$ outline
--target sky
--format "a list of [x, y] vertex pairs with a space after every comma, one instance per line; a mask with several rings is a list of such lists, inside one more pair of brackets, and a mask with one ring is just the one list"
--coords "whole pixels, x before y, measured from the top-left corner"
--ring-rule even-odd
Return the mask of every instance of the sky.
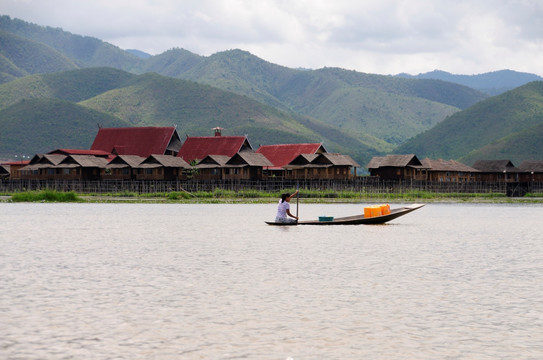
[[543, 75], [543, 1], [539, 0], [220, 0], [0, 0], [0, 14], [45, 26], [57, 27], [75, 34], [95, 37], [124, 49], [136, 49], [155, 55], [173, 48], [182, 48], [203, 56], [231, 49], [245, 50], [269, 62], [293, 68], [309, 68], [336, 67], [368, 73], [389, 75], [401, 73], [418, 74], [438, 69], [456, 74], [477, 74], [506, 69]]

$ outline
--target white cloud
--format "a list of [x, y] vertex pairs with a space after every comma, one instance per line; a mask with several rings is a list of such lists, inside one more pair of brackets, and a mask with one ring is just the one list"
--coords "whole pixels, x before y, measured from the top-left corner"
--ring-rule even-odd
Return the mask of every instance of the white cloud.
[[507, 68], [541, 74], [540, 65], [543, 61], [543, 3], [539, 0], [439, 0], [435, 1], [415, 0], [334, 0], [141, 0], [3, 0], [2, 13], [39, 24], [62, 28], [73, 33], [97, 37], [124, 48], [135, 48], [155, 54], [174, 47], [180, 47], [201, 55], [209, 55], [216, 52], [234, 48], [244, 49], [266, 60], [290, 67], [342, 67], [371, 73], [392, 74], [402, 72], [417, 73], [440, 69], [456, 73], [479, 73]]

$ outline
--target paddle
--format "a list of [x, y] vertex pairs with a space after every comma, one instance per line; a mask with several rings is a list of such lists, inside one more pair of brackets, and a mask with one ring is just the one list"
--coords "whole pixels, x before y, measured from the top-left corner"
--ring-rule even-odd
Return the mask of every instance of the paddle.
[[297, 218], [298, 217], [299, 201], [299, 183], [297, 183], [297, 191], [298, 189], [297, 196], [296, 212], [296, 214]]

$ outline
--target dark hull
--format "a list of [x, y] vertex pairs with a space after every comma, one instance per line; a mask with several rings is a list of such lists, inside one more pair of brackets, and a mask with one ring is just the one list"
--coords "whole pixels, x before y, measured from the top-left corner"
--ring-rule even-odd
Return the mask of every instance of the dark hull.
[[296, 223], [288, 223], [266, 222], [267, 225], [282, 226], [311, 225], [349, 225], [372, 224], [383, 224], [420, 208], [424, 206], [424, 204], [416, 204], [396, 209], [391, 209], [391, 213], [386, 215], [378, 216], [367, 218], [363, 215], [358, 215], [336, 218], [331, 221], [322, 221], [316, 220], [300, 221]]

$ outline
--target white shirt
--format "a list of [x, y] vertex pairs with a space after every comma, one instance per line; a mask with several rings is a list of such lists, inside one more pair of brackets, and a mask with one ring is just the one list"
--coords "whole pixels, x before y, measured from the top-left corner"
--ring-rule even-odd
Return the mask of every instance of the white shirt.
[[286, 219], [287, 217], [287, 210], [291, 209], [290, 208], [290, 204], [286, 200], [283, 202], [282, 203], [280, 199], [279, 201], [279, 205], [278, 206], [276, 218], [281, 219]]

